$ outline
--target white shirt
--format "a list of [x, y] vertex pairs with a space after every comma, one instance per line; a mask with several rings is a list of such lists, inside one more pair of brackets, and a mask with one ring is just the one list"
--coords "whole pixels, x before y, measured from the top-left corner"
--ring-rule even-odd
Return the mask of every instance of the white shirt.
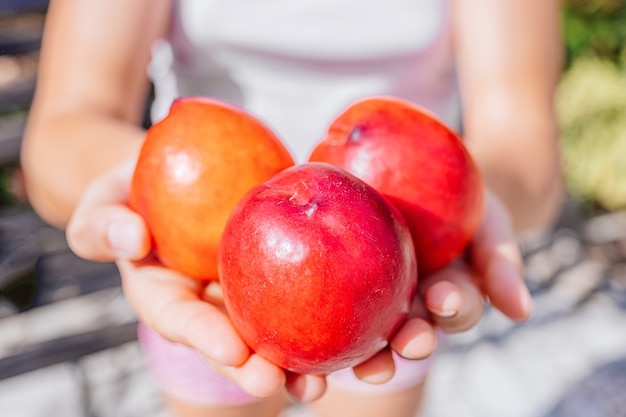
[[304, 161], [316, 142], [324, 136], [327, 127], [338, 113], [354, 100], [371, 95], [394, 95], [426, 107], [452, 127], [458, 127], [459, 113], [450, 32], [449, 0], [177, 0], [175, 6], [170, 37], [155, 46], [149, 73], [155, 85], [156, 97], [152, 115], [155, 122], [166, 114], [173, 99], [179, 96], [204, 95], [224, 100], [245, 109], [265, 123], [279, 135], [299, 163]]

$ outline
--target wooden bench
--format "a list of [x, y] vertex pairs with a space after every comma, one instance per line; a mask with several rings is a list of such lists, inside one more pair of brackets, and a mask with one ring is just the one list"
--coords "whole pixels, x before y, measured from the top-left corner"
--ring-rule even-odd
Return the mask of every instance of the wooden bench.
[[[18, 315], [42, 311], [66, 300], [120, 287], [120, 280], [115, 264], [89, 262], [76, 257], [68, 248], [63, 232], [46, 224], [29, 206], [20, 191], [19, 155], [23, 129], [35, 88], [37, 59], [45, 15], [48, 4], [48, 0], [0, 0], [0, 179], [2, 191], [0, 195], [0, 323]], [[103, 327], [94, 325], [93, 329], [31, 344], [17, 346], [0, 357], [0, 380], [59, 363], [76, 361], [87, 355], [136, 340], [136, 321]]]

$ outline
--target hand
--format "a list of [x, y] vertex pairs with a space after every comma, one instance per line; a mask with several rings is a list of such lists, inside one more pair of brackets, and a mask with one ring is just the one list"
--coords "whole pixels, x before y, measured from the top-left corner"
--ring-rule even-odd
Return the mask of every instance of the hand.
[[[124, 292], [140, 320], [167, 339], [197, 349], [216, 370], [239, 385], [247, 392], [258, 397], [271, 396], [285, 387], [294, 398], [301, 401], [310, 401], [320, 397], [327, 386], [323, 376], [297, 375], [287, 372], [250, 351], [234, 329], [224, 310], [220, 299], [214, 295], [214, 286], [208, 286], [164, 267], [150, 255], [150, 238], [145, 222], [126, 205], [134, 162], [130, 161], [100, 176], [92, 183], [77, 207], [67, 227], [68, 242], [75, 253], [87, 259], [102, 261], [116, 260], [121, 275]], [[436, 338], [433, 325], [425, 319], [423, 304], [419, 300], [423, 299], [434, 317], [433, 322], [447, 331], [456, 331], [473, 326], [483, 314], [483, 298], [474, 278], [487, 268], [493, 269], [491, 259], [499, 259], [501, 251], [514, 241], [514, 236], [500, 206], [493, 200], [488, 206], [484, 224], [473, 245], [477, 267], [473, 273], [468, 267], [450, 267], [422, 281], [413, 317], [409, 319], [389, 345], [401, 355], [408, 358], [424, 358], [436, 348]], [[369, 383], [381, 383], [393, 377], [394, 365], [389, 350], [385, 350], [354, 369], [355, 373]], [[502, 287], [495, 299], [515, 314], [515, 303], [509, 305], [506, 289]], [[485, 288], [498, 287], [497, 278], [491, 270], [484, 274], [495, 283]], [[206, 328], [214, 329], [208, 338]], [[453, 315], [445, 311], [452, 307]], [[520, 278], [519, 285], [524, 288]]]
[[[218, 284], [208, 285], [164, 267], [151, 253], [150, 236], [144, 220], [127, 206], [130, 181], [134, 167], [134, 161], [129, 161], [101, 175], [92, 182], [75, 209], [67, 227], [68, 244], [76, 254], [84, 258], [97, 261], [116, 261], [121, 277], [125, 296], [141, 321], [166, 339], [198, 350], [217, 372], [238, 384], [245, 391], [260, 398], [272, 396], [285, 388], [298, 401], [311, 401], [322, 396], [326, 387], [326, 380], [324, 376], [299, 375], [288, 372], [249, 350], [232, 325], [224, 309]], [[393, 375], [394, 365], [390, 355], [385, 351], [355, 368], [355, 372], [364, 380], [373, 383], [382, 383]], [[433, 326], [421, 319], [416, 319], [404, 327], [403, 337], [413, 340], [410, 346], [419, 344], [419, 356], [427, 356], [435, 346]]]
[[523, 281], [523, 263], [522, 256], [508, 211], [495, 195], [489, 192], [486, 195], [486, 209], [482, 224], [473, 239], [465, 258], [434, 274], [420, 280], [420, 292], [423, 298], [425, 307], [434, 323], [447, 332], [457, 332], [466, 330], [474, 326], [483, 315], [485, 302], [488, 301], [505, 315], [516, 322], [528, 319], [532, 309], [532, 300], [529, 292]]
[[215, 286], [192, 279], [164, 267], [151, 254], [150, 238], [146, 224], [140, 216], [127, 207], [130, 181], [134, 167], [134, 161], [130, 161], [105, 173], [92, 182], [74, 211], [66, 230], [69, 245], [76, 254], [87, 259], [98, 261], [116, 261], [121, 277], [125, 296], [141, 321], [166, 339], [197, 349], [218, 372], [237, 383], [244, 391], [261, 398], [272, 396], [285, 388], [297, 400], [310, 401], [321, 396], [326, 388], [325, 378], [320, 376], [291, 375], [248, 349], [246, 344], [241, 340], [226, 314]]
[[[529, 292], [523, 281], [522, 270], [522, 256], [508, 211], [495, 195], [489, 192], [486, 195], [486, 209], [482, 223], [472, 241], [465, 257], [456, 261], [434, 274], [419, 278], [418, 290], [410, 317], [391, 341], [390, 347], [402, 356], [409, 359], [420, 359], [426, 357], [435, 350], [437, 341], [435, 330], [436, 326], [448, 333], [462, 332], [471, 328], [483, 317], [486, 300], [513, 321], [524, 321], [531, 315], [532, 301]], [[381, 383], [393, 377], [394, 368], [390, 350], [381, 351], [374, 359], [354, 368], [355, 372], [360, 378], [373, 383]]]

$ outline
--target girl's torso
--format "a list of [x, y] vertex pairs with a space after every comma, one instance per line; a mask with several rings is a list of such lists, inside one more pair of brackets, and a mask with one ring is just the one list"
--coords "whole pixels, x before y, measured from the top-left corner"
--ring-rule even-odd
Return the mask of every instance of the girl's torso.
[[303, 161], [335, 115], [352, 101], [370, 95], [392, 95], [404, 98], [428, 108], [454, 128], [458, 125], [459, 113], [452, 54], [449, 0], [179, 0], [175, 2], [170, 37], [155, 46], [153, 59], [149, 71], [157, 90], [152, 119], [157, 120], [165, 115], [172, 100], [177, 96], [204, 95], [224, 100], [244, 108], [264, 122], [282, 138], [298, 161]]

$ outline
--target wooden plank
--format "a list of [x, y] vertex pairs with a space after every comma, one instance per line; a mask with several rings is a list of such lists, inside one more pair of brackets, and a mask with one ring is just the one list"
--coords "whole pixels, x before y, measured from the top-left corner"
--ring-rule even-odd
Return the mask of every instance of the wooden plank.
[[0, 55], [24, 55], [39, 50], [41, 42], [42, 33], [40, 28], [34, 29], [36, 30], [4, 31], [0, 32]]
[[19, 162], [24, 126], [24, 121], [20, 120], [0, 120], [0, 166], [6, 166], [13, 165]]
[[34, 95], [36, 80], [34, 76], [10, 84], [0, 89], [0, 113], [7, 113], [12, 111], [29, 109]]
[[7, 238], [12, 238], [15, 240], [28, 238], [28, 235], [44, 228], [52, 228], [52, 226], [47, 225], [32, 209], [28, 208], [11, 207], [0, 212], [0, 236], [4, 236]]
[[52, 340], [23, 347], [19, 352], [0, 359], [0, 380], [15, 376], [60, 363], [77, 360], [83, 357], [136, 340], [137, 336], [137, 322], [133, 322], [119, 325], [59, 338]]
[[49, 0], [0, 0], [0, 18], [27, 13], [37, 12], [38, 13], [47, 11]]
[[[34, 273], [38, 258], [41, 256], [42, 251], [41, 247], [36, 239], [26, 239], [31, 236], [36, 227], [42, 227], [40, 219], [36, 217], [32, 211], [25, 212], [16, 214], [12, 213], [4, 216], [0, 216], [0, 296], [6, 296], [6, 293], [12, 290], [10, 286], [19, 280], [25, 278]], [[22, 230], [18, 229], [20, 224], [27, 224], [30, 226]]]
[[40, 257], [35, 268], [36, 287], [32, 303], [27, 309], [37, 308], [55, 302], [109, 288], [117, 287], [121, 285], [119, 273], [114, 263], [102, 263], [87, 261], [78, 257], [69, 251]]
[[[0, 297], [14, 306], [17, 312], [40, 307], [54, 302], [104, 289], [116, 287], [121, 284], [118, 271], [114, 263], [93, 262], [82, 259], [71, 252], [67, 245], [63, 231], [48, 225], [31, 210], [26, 209], [0, 215]], [[10, 309], [3, 309], [5, 317]]]

